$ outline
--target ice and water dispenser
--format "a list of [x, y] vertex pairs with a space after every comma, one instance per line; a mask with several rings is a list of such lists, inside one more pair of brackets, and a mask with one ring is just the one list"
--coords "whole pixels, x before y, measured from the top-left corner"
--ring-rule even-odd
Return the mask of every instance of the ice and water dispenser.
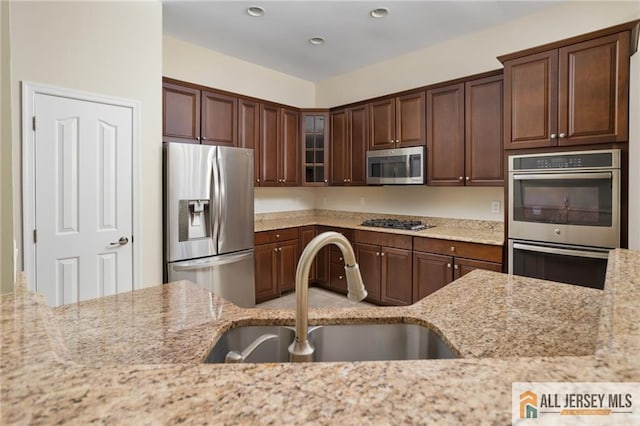
[[196, 199], [194, 200], [179, 200], [179, 228], [178, 237], [180, 242], [204, 238], [208, 238], [211, 236], [210, 215], [210, 199]]

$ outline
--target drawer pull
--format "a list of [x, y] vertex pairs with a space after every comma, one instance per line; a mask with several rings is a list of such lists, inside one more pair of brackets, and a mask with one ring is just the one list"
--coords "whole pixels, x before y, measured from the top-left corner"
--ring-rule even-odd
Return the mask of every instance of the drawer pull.
[[451, 252], [455, 252], [455, 246], [451, 246], [450, 249]]
[[447, 268], [451, 268], [451, 264], [449, 262], [447, 265]]

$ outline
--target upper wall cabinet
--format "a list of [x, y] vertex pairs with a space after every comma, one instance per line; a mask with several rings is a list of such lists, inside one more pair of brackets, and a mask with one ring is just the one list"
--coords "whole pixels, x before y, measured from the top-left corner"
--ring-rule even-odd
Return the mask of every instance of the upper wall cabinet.
[[198, 143], [213, 145], [237, 146], [237, 98], [212, 91], [202, 91], [189, 85], [184, 85], [165, 81], [163, 85], [163, 141]]
[[300, 184], [299, 174], [299, 137], [300, 133], [299, 124], [299, 111], [291, 109], [279, 107], [267, 104], [260, 104], [260, 137], [259, 160], [260, 186], [295, 186]]
[[302, 130], [302, 139], [303, 185], [308, 186], [326, 186], [328, 182], [329, 134], [329, 112], [304, 112], [301, 114]]
[[556, 48], [541, 51], [535, 49], [530, 53], [514, 54], [499, 58], [504, 64], [505, 95], [504, 100], [505, 115], [504, 124], [505, 149], [509, 149], [624, 142], [628, 140], [628, 103], [629, 79], [630, 31], [624, 31], [588, 39], [583, 35], [577, 40], [556, 43]]
[[167, 83], [165, 82], [163, 86], [163, 136], [165, 141], [200, 143], [200, 100], [201, 94], [200, 90], [185, 86]]
[[424, 91], [382, 100], [371, 103], [371, 131], [369, 148], [374, 150], [418, 146], [425, 146], [425, 123], [424, 116], [425, 104]]
[[260, 170], [260, 103], [256, 101], [239, 98], [238, 103], [238, 146], [244, 148], [254, 149], [254, 186], [259, 186], [261, 173]]
[[503, 186], [504, 180], [502, 161], [503, 156], [502, 133], [502, 104], [503, 86], [502, 75], [494, 75], [427, 91], [427, 184], [435, 186]]
[[330, 113], [331, 121], [330, 129], [331, 139], [331, 151], [330, 186], [366, 185], [365, 157], [368, 144], [369, 126], [369, 104], [334, 111]]

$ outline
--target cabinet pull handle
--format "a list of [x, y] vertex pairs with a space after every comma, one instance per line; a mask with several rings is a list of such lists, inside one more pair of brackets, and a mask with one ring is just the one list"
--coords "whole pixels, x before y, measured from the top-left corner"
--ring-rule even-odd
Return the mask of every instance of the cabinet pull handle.
[[451, 264], [449, 262], [447, 265], [447, 268], [451, 268]]
[[324, 179], [324, 183], [327, 183], [329, 181], [326, 179]]
[[338, 278], [339, 280], [343, 280], [343, 276], [341, 274]]
[[559, 136], [559, 138], [565, 138], [566, 136], [566, 134], [564, 133], [560, 133]]
[[279, 239], [280, 238], [280, 234], [276, 234], [276, 239]]
[[202, 136], [201, 138], [202, 140], [206, 140], [208, 139], [204, 136]]
[[459, 178], [459, 181], [462, 181], [463, 179], [463, 178], [461, 175]]
[[281, 252], [282, 250], [282, 248], [278, 248], [278, 251]]
[[380, 253], [378, 252], [376, 252], [376, 256], [380, 256]]
[[256, 180], [257, 183], [260, 183], [260, 179], [258, 177]]
[[274, 248], [274, 252], [277, 252], [279, 250], [276, 248]]
[[455, 246], [451, 246], [450, 249], [451, 252], [455, 252]]
[[456, 265], [454, 265], [454, 269], [457, 269], [455, 270], [459, 269], [459, 267], [456, 263]]
[[470, 179], [471, 178], [467, 176], [466, 179], [466, 181], [469, 181]]
[[558, 136], [554, 133], [553, 132], [550, 136], [551, 139], [556, 139], [557, 137]]
[[200, 136], [196, 137], [196, 140], [200, 141], [202, 139], [199, 137]]
[[339, 261], [343, 261], [343, 257], [339, 257]]
[[382, 251], [381, 256], [385, 256], [385, 253], [383, 252]]

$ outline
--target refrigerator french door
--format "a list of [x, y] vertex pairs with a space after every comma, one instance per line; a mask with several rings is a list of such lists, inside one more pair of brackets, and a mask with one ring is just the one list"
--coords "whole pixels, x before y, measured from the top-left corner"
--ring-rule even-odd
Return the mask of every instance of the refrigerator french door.
[[253, 196], [253, 150], [248, 149], [176, 143], [164, 143], [164, 215], [165, 237], [164, 255], [166, 267], [165, 272], [165, 281], [189, 280], [240, 306], [247, 307], [255, 306], [253, 235], [254, 221]]

